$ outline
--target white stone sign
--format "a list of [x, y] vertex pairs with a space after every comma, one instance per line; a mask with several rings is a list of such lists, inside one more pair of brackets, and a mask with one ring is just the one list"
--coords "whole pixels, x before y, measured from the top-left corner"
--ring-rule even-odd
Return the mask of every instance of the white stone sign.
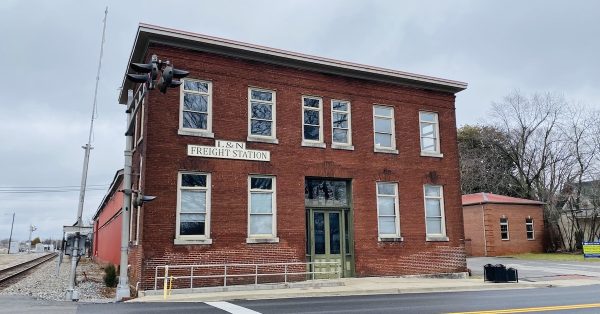
[[215, 146], [189, 145], [188, 144], [187, 151], [188, 156], [192, 156], [210, 158], [232, 159], [239, 160], [244, 160], [261, 161], [266, 162], [270, 161], [270, 151], [256, 150], [246, 149], [246, 143], [242, 142], [215, 140]]

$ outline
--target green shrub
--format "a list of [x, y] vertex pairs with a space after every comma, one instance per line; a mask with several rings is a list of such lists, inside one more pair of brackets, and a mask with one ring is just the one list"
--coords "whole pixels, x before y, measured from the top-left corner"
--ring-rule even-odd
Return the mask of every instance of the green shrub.
[[116, 287], [118, 282], [117, 274], [115, 266], [111, 263], [104, 268], [105, 274], [103, 278], [105, 283], [107, 287]]

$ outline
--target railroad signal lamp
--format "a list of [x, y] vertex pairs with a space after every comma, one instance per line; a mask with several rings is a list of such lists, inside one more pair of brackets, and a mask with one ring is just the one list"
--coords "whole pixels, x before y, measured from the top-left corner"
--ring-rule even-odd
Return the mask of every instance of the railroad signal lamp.
[[169, 61], [166, 61], [159, 80], [158, 87], [161, 93], [166, 93], [168, 87], [178, 87], [183, 83], [178, 79], [186, 77], [190, 72], [184, 70], [176, 69], [171, 65]]
[[148, 89], [154, 89], [156, 85], [156, 81], [160, 71], [160, 78], [158, 84], [159, 89], [161, 93], [166, 93], [167, 89], [171, 87], [178, 87], [183, 83], [176, 79], [184, 78], [190, 73], [184, 70], [176, 69], [171, 65], [169, 61], [162, 61], [158, 59], [157, 55], [152, 55], [151, 61], [148, 63], [131, 63], [129, 67], [137, 73], [129, 73], [126, 75], [129, 80], [135, 83], [148, 83]]

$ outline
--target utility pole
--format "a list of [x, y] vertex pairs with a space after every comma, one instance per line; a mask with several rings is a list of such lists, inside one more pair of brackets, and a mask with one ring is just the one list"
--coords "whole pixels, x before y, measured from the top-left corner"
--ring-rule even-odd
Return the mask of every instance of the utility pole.
[[[97, 72], [95, 89], [92, 109], [92, 113], [88, 139], [88, 141], [86, 145], [82, 147], [85, 151], [82, 175], [79, 200], [76, 226], [80, 228], [83, 227], [82, 216], [84, 204], [86, 186], [90, 152], [92, 148], [91, 143], [93, 132], [94, 120], [96, 117], [97, 99], [98, 85], [100, 77], [100, 72], [102, 63], [103, 49], [105, 38], [105, 33], [108, 11], [108, 7], [106, 7], [103, 22], [103, 28], [99, 62]], [[71, 256], [71, 270], [69, 278], [69, 285], [65, 297], [67, 300], [76, 301], [79, 299], [78, 291], [75, 290], [75, 285], [76, 269], [81, 249], [79, 247], [81, 235], [79, 231], [76, 231], [75, 234], [73, 248]]]
[[[133, 133], [126, 131], [126, 146], [124, 152], [123, 192], [123, 205], [121, 214], [122, 220], [120, 255], [120, 265], [119, 282], [116, 291], [116, 300], [120, 301], [126, 298], [130, 297], [130, 289], [128, 281], [128, 256], [129, 234], [130, 208], [132, 201], [132, 182], [131, 177], [132, 167]], [[128, 129], [131, 124], [135, 123], [135, 120], [131, 118], [136, 116], [132, 115], [134, 103], [133, 90], [128, 90], [128, 97], [126, 113], [127, 113], [127, 121]], [[145, 91], [141, 98], [145, 97]]]
[[[141, 206], [144, 202], [148, 202], [154, 200], [155, 196], [145, 196], [140, 190], [134, 191], [132, 188], [132, 171], [133, 139], [136, 117], [137, 113], [149, 90], [158, 87], [161, 93], [165, 94], [168, 88], [174, 88], [181, 85], [182, 81], [176, 80], [186, 77], [190, 72], [174, 68], [168, 60], [164, 62], [158, 59], [158, 55], [152, 55], [150, 63], [145, 64], [139, 63], [131, 63], [130, 67], [135, 70], [144, 74], [126, 74], [127, 79], [135, 83], [142, 83], [137, 92], [139, 96], [134, 96], [134, 92], [131, 88], [127, 92], [127, 103], [126, 112], [127, 116], [126, 125], [126, 144], [124, 152], [123, 187], [122, 191], [124, 195], [121, 215], [122, 219], [120, 263], [119, 281], [116, 292], [116, 301], [121, 301], [125, 298], [130, 297], [130, 289], [128, 279], [128, 258], [130, 211], [132, 206]], [[160, 78], [157, 85], [156, 80], [158, 77], [160, 71]], [[131, 197], [135, 192], [136, 198]]]
[[14, 224], [15, 213], [13, 212], [12, 218], [11, 229], [9, 238], [8, 249], [8, 254], [10, 254], [11, 244], [12, 240], [12, 236]]

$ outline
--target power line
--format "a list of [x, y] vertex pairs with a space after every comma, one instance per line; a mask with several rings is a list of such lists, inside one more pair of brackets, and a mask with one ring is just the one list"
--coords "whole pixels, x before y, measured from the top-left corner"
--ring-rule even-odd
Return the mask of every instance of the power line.
[[[57, 188], [55, 189], [70, 188], [80, 188], [79, 184], [76, 186], [0, 186], [0, 190], [3, 189], [52, 189]], [[106, 187], [110, 185], [108, 184], [90, 184], [87, 186], [102, 187]]]

